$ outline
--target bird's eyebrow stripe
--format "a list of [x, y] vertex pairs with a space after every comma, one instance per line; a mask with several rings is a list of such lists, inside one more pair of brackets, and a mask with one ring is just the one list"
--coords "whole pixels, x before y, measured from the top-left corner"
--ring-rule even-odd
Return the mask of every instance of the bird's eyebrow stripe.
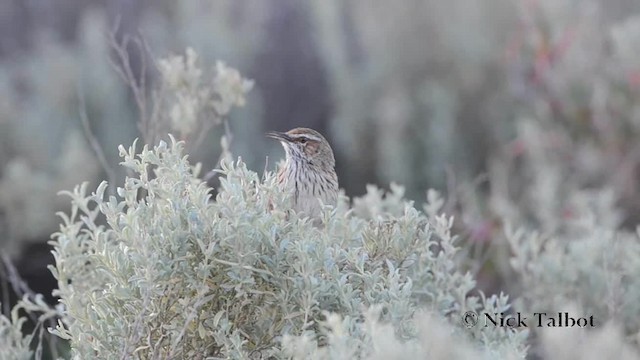
[[297, 135], [292, 135], [290, 136], [297, 140], [305, 138], [309, 140], [320, 141], [320, 138], [316, 137], [312, 135], [302, 134], [295, 134]]

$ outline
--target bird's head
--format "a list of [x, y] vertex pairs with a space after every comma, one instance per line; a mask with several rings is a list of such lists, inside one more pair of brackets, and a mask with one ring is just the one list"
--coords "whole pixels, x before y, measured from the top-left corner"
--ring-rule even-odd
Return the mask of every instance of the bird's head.
[[267, 133], [268, 137], [278, 140], [285, 149], [287, 160], [292, 161], [298, 161], [313, 166], [324, 166], [332, 168], [336, 165], [332, 149], [326, 139], [317, 131], [307, 128], [295, 128], [286, 132], [271, 132]]

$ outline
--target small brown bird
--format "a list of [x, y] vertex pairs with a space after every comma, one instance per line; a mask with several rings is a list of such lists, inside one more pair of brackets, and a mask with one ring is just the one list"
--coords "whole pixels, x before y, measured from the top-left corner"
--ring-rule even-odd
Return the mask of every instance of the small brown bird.
[[321, 134], [314, 130], [306, 128], [295, 128], [285, 133], [277, 132], [271, 132], [266, 135], [281, 142], [286, 152], [286, 162], [278, 171], [278, 182], [282, 190], [292, 194], [293, 209], [297, 212], [313, 218], [318, 218], [321, 211], [321, 200], [323, 204], [336, 205], [338, 194], [338, 182], [335, 170], [335, 161], [332, 149], [327, 141]]

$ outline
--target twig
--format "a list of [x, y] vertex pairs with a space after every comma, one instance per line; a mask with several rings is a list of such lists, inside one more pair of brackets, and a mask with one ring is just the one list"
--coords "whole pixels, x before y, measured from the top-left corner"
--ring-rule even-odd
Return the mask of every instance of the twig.
[[228, 121], [225, 117], [223, 120], [223, 124], [225, 133], [224, 137], [226, 140], [227, 145], [227, 149], [221, 149], [224, 151], [222, 151], [218, 160], [217, 166], [219, 167], [227, 152], [226, 150], [230, 148], [233, 138]]
[[1, 289], [3, 297], [2, 306], [3, 310], [2, 311], [5, 316], [9, 317], [11, 309], [10, 303], [9, 284], [8, 276], [5, 271], [5, 267], [0, 267], [0, 283], [2, 287]]
[[[3, 254], [1, 255], [4, 268], [6, 269], [6, 273], [7, 279], [11, 285], [15, 294], [19, 297], [25, 294], [29, 296], [30, 298], [34, 298], [36, 294], [30, 288], [21, 278], [17, 270], [8, 255], [9, 254]], [[37, 322], [35, 317], [28, 313], [32, 321]]]
[[[14, 293], [20, 298], [25, 295], [27, 295], [34, 302], [37, 294], [32, 290], [20, 276], [8, 254], [1, 254], [0, 256], [7, 274], [5, 274], [3, 269], [3, 275], [6, 275], [8, 281], [12, 286]], [[55, 336], [49, 336], [48, 345], [53, 358], [58, 358], [57, 345], [57, 341]], [[38, 325], [40, 322], [31, 312], [26, 311], [27, 315], [34, 324]], [[56, 326], [56, 322], [51, 318], [46, 319], [48, 325], [53, 328]], [[40, 335], [40, 340], [42, 337], [42, 332]]]
[[[120, 19], [117, 18], [114, 27], [108, 35], [108, 41], [110, 46], [115, 53], [116, 59], [109, 58], [113, 68], [132, 91], [137, 106], [139, 111], [139, 117], [138, 128], [146, 144], [151, 144], [156, 141], [153, 137], [154, 133], [150, 131], [150, 127], [152, 120], [148, 115], [146, 84], [147, 58], [146, 60], [144, 41], [138, 38], [132, 38], [126, 34], [122, 35], [122, 40], [118, 42], [116, 35], [120, 26]], [[141, 70], [140, 79], [137, 79], [131, 65], [131, 58], [127, 49], [130, 44], [135, 44], [140, 53], [141, 59]]]
[[115, 190], [116, 176], [112, 168], [110, 167], [102, 148], [96, 137], [91, 130], [86, 108], [86, 104], [83, 91], [78, 88], [79, 112], [81, 121], [85, 135], [96, 155], [100, 164], [107, 175], [107, 178], [110, 185], [107, 192], [111, 195], [115, 195]]
[[267, 155], [265, 158], [265, 166], [263, 172], [263, 182], [266, 178], [266, 176], [268, 172], [269, 158]]
[[[219, 173], [220, 167], [222, 161], [225, 156], [226, 151], [224, 148], [219, 158], [215, 167], [204, 175], [203, 179], [206, 183]], [[225, 132], [224, 136], [227, 142], [227, 146], [230, 148], [233, 137], [230, 127], [226, 118], [222, 120]]]

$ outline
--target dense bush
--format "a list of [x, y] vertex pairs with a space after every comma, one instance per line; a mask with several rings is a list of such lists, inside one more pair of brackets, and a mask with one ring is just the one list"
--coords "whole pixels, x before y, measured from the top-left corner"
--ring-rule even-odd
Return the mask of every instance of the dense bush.
[[[435, 327], [447, 317], [456, 326], [455, 335], [470, 342], [469, 347], [493, 355], [523, 357], [526, 333], [500, 328], [479, 328], [471, 332], [462, 327], [460, 318], [465, 311], [505, 312], [509, 307], [505, 296], [485, 298], [469, 296], [475, 281], [457, 269], [454, 257], [457, 250], [449, 230], [453, 220], [439, 213], [442, 200], [432, 192], [425, 216], [397, 193], [381, 198], [375, 189], [356, 203], [367, 202], [367, 209], [380, 209], [367, 219], [354, 214], [344, 197], [336, 209], [325, 208], [321, 228], [285, 209], [286, 194], [277, 191], [272, 172], [261, 179], [241, 162], [224, 164], [220, 188], [213, 202], [209, 188], [196, 177], [199, 169], [188, 164], [180, 142], [162, 143], [151, 150], [120, 149], [124, 166], [134, 172], [115, 197], [105, 198], [106, 182], [88, 197], [86, 184], [68, 193], [74, 201], [71, 215], [63, 215], [63, 225], [54, 242], [56, 265], [52, 270], [58, 281], [57, 293], [65, 307], [63, 320], [55, 333], [70, 341], [74, 356], [110, 358], [128, 354], [141, 358], [203, 358], [207, 356], [240, 358], [255, 355], [283, 357], [287, 354], [315, 354], [320, 358], [363, 356], [389, 351], [386, 347], [376, 350], [378, 331], [395, 333], [406, 345], [395, 344], [399, 351], [431, 351], [414, 338], [431, 334], [424, 317], [413, 318], [416, 310], [428, 308]], [[99, 225], [103, 216], [107, 225]]]

